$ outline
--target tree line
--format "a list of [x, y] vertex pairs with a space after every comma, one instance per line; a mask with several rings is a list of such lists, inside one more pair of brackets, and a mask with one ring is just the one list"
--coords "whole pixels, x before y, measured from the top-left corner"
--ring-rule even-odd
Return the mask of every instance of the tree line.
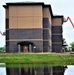
[[66, 50], [64, 51], [68, 50], [66, 51], [70, 50], [68, 51], [74, 51], [74, 42], [72, 42], [71, 41], [70, 46], [68, 46], [66, 41], [64, 37], [63, 39], [63, 43], [62, 50]]
[[0, 47], [0, 53], [6, 52], [5, 51], [5, 47]]
[[70, 45], [73, 52], [74, 50], [74, 42], [70, 43]]

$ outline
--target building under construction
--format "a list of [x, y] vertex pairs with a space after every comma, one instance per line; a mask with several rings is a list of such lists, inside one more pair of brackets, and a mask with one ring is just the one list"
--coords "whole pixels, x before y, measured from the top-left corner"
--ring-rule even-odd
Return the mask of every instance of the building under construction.
[[62, 29], [63, 19], [63, 15], [53, 15], [52, 9], [50, 4], [48, 5], [47, 5], [42, 2], [18, 2], [14, 3], [5, 3], [7, 4], [2, 6], [5, 8], [6, 20], [6, 52], [13, 52], [11, 53], [18, 52], [61, 52], [62, 46]]

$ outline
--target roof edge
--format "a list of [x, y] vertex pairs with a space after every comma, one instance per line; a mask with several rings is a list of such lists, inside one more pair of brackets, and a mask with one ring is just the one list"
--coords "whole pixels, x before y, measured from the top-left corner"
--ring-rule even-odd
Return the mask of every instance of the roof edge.
[[50, 3], [49, 5], [45, 4], [43, 3], [45, 2], [22, 2], [24, 3], [20, 2], [14, 2], [16, 3], [13, 2], [11, 3], [5, 3], [7, 4], [2, 6], [5, 8], [5, 9], [9, 7], [10, 6], [16, 6], [20, 5], [21, 6], [34, 5], [42, 5], [42, 7], [48, 7], [50, 11], [52, 18], [53, 16], [53, 14], [52, 9]]
[[44, 4], [44, 2], [13, 2], [11, 3], [5, 3], [7, 4], [2, 6], [5, 8], [5, 9], [9, 7], [10, 6], [16, 6], [21, 5], [19, 6], [23, 6], [27, 5], [25, 6], [30, 5], [42, 5], [42, 7], [48, 7], [50, 11], [52, 19], [53, 18], [62, 18], [63, 20], [63, 15], [53, 15], [52, 8], [50, 4]]
[[44, 5], [44, 3], [42, 2], [17, 2], [13, 3], [14, 2], [10, 3], [5, 3], [7, 4], [2, 6], [5, 8], [7, 8], [9, 6], [14, 6], [23, 5], [21, 6], [25, 5], [23, 6], [28, 5]]
[[63, 18], [65, 16], [61, 15], [53, 15], [53, 18]]

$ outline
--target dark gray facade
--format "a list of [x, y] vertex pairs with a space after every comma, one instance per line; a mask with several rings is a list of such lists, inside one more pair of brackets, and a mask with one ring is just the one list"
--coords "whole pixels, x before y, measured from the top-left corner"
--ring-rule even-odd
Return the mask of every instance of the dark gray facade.
[[41, 29], [12, 29], [8, 30], [9, 32], [9, 39], [42, 39], [43, 37], [42, 32], [43, 34], [43, 30]]
[[49, 45], [50, 41], [49, 43], [51, 36], [50, 32], [51, 30], [51, 26], [49, 20], [49, 18], [43, 18], [43, 41], [44, 39], [43, 44], [43, 52], [50, 52], [50, 43]]
[[52, 44], [53, 42], [52, 47], [52, 52], [59, 52], [60, 53], [62, 49], [62, 37], [63, 39], [62, 32], [62, 26], [52, 26]]
[[[18, 52], [18, 43], [19, 42], [21, 41], [21, 42], [25, 41], [24, 39], [28, 39], [30, 39], [26, 41], [28, 41], [30, 41], [34, 43], [34, 46], [36, 46], [36, 49], [32, 51], [35, 52], [42, 52], [43, 50], [43, 41], [34, 41], [31, 39], [43, 39], [43, 35], [41, 34], [43, 34], [43, 30], [41, 29], [9, 29], [11, 30], [7, 30], [8, 37], [7, 35], [6, 39], [13, 39], [13, 41], [7, 42], [6, 43], [7, 49], [6, 47], [7, 52], [14, 52]], [[24, 40], [23, 41], [19, 40], [19, 41], [18, 40], [18, 39], [22, 39]], [[15, 39], [16, 41], [14, 41]], [[8, 50], [9, 50], [10, 51], [8, 51]], [[16, 40], [16, 39], [17, 39], [17, 40]]]
[[52, 44], [52, 52], [62, 53], [61, 52], [61, 50], [62, 44]]
[[57, 34], [61, 33], [62, 35], [62, 26], [52, 26], [52, 34], [55, 33], [53, 34]]
[[49, 20], [49, 18], [43, 18], [43, 28], [50, 28], [51, 26]]

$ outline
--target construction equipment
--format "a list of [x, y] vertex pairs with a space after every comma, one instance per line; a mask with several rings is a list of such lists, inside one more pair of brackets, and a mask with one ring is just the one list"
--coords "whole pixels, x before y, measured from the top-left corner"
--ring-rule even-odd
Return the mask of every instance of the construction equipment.
[[0, 30], [0, 34], [3, 35], [5, 35], [5, 32], [2, 33]]
[[73, 27], [74, 29], [74, 25], [71, 19], [69, 18], [71, 17], [67, 17], [67, 19], [64, 18], [63, 22], [67, 22], [69, 20]]

